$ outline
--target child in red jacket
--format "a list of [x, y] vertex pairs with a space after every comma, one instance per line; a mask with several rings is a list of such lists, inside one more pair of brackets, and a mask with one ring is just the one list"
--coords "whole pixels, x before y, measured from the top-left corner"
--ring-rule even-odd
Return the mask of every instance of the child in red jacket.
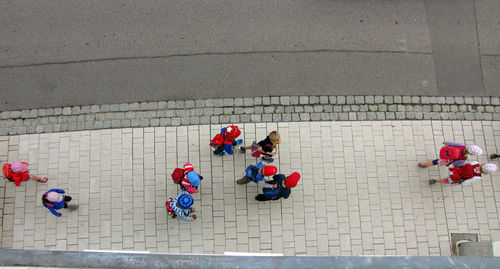
[[28, 166], [29, 164], [25, 162], [16, 161], [11, 164], [7, 163], [3, 165], [3, 170], [4, 176], [7, 180], [12, 181], [14, 182], [16, 186], [20, 186], [20, 183], [25, 181], [29, 179], [37, 180], [38, 181], [44, 183], [48, 180], [46, 177], [41, 178], [33, 174], [29, 174]]
[[191, 194], [199, 192], [198, 188], [201, 184], [201, 180], [203, 180], [203, 177], [194, 171], [193, 165], [190, 163], [185, 163], [183, 168], [176, 168], [171, 175], [173, 182], [180, 185], [181, 190], [189, 192]]
[[436, 183], [455, 184], [459, 184], [468, 185], [474, 182], [481, 180], [482, 174], [489, 174], [494, 172], [499, 168], [495, 164], [489, 163], [481, 165], [476, 161], [472, 161], [474, 162], [469, 162], [464, 165], [457, 168], [453, 167], [449, 169], [449, 177], [444, 179], [436, 180], [433, 179], [429, 180], [429, 184], [433, 185]]
[[219, 134], [218, 134], [210, 141], [210, 145], [215, 148], [213, 154], [222, 156], [226, 153], [230, 155], [234, 154], [233, 147], [242, 143], [244, 139], [236, 139], [241, 133], [237, 125], [232, 125], [222, 128]]
[[464, 144], [452, 142], [442, 142], [445, 146], [441, 148], [440, 153], [439, 159], [435, 159], [431, 161], [421, 162], [417, 165], [423, 168], [440, 164], [441, 166], [445, 165], [447, 166], [452, 165], [457, 168], [465, 164], [467, 160], [468, 155], [476, 155], [478, 156], [483, 154], [483, 150], [479, 146], [475, 145], [469, 145], [467, 146]]
[[180, 183], [181, 183], [180, 187], [182, 188], [180, 189], [187, 191], [191, 194], [199, 192], [198, 188], [200, 185], [203, 178], [202, 176], [195, 172], [192, 164], [191, 163], [187, 163], [183, 165], [184, 171], [184, 176]]

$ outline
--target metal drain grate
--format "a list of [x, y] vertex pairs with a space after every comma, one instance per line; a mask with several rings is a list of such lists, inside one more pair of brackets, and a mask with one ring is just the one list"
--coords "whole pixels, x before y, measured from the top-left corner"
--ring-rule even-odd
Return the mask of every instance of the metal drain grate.
[[476, 242], [478, 241], [478, 235], [473, 233], [451, 233], [451, 237], [452, 249], [453, 256], [458, 256], [457, 245], [457, 243], [461, 241]]

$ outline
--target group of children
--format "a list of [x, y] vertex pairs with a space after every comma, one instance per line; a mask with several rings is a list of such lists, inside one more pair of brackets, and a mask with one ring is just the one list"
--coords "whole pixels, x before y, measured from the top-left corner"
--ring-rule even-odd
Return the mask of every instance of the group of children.
[[[254, 141], [251, 145], [239, 147], [242, 153], [250, 150], [252, 156], [257, 158], [261, 157], [262, 161], [247, 167], [244, 172], [244, 176], [235, 182], [239, 185], [247, 184], [252, 181], [260, 186], [262, 193], [255, 196], [256, 201], [276, 200], [282, 198], [287, 199], [291, 193], [291, 189], [297, 185], [300, 179], [300, 173], [294, 172], [288, 176], [278, 173], [277, 167], [269, 164], [274, 161], [281, 140], [280, 135], [277, 131], [272, 131], [265, 139], [258, 142]], [[448, 177], [441, 179], [430, 179], [429, 184], [441, 183], [450, 184], [462, 184], [467, 185], [480, 180], [482, 175], [492, 173], [499, 168], [493, 163], [480, 164], [476, 161], [468, 161], [467, 156], [472, 155], [480, 156], [484, 152], [479, 146], [450, 142], [444, 142], [439, 154], [439, 158], [431, 161], [418, 163], [419, 167], [426, 167], [438, 165], [448, 166]], [[180, 191], [176, 197], [168, 199], [166, 203], [166, 208], [169, 215], [187, 221], [196, 221], [196, 215], [192, 214], [195, 210], [193, 206], [194, 200], [192, 195], [199, 192], [199, 187], [204, 177], [196, 173], [191, 163], [185, 163], [182, 168], [175, 168], [171, 175], [174, 182], [179, 185]], [[216, 149], [212, 152], [216, 155], [234, 154], [234, 146], [244, 143], [242, 139], [236, 139], [242, 134], [237, 125], [232, 125], [223, 128], [211, 141], [210, 145]], [[42, 195], [42, 204], [56, 216], [62, 216], [57, 210], [64, 208], [71, 211], [77, 209], [79, 205], [69, 205], [72, 197], [65, 194], [65, 190], [57, 189], [51, 189]], [[47, 182], [47, 177], [39, 177], [30, 173], [26, 162], [15, 161], [11, 164], [7, 163], [2, 166], [5, 179], [14, 182], [16, 186], [29, 179], [37, 180], [43, 183]]]
[[476, 161], [468, 161], [467, 159], [468, 155], [474, 155], [479, 156], [483, 154], [483, 150], [477, 145], [471, 145], [467, 146], [464, 144], [452, 142], [443, 142], [444, 146], [441, 148], [439, 158], [434, 160], [420, 163], [418, 165], [423, 168], [436, 165], [447, 166], [453, 166], [448, 168], [448, 177], [441, 179], [430, 179], [428, 184], [433, 185], [436, 183], [459, 184], [468, 185], [481, 179], [482, 174], [489, 174], [494, 172], [498, 169], [497, 165], [490, 163], [480, 164]]
[[166, 209], [169, 215], [173, 218], [179, 216], [180, 219], [187, 221], [192, 221], [196, 220], [196, 215], [190, 214], [196, 210], [192, 207], [194, 200], [191, 195], [199, 192], [198, 188], [203, 180], [203, 177], [194, 171], [193, 165], [190, 163], [183, 164], [183, 168], [176, 168], [171, 175], [172, 179], [174, 183], [178, 184], [181, 190], [175, 199], [169, 198], [166, 203]]
[[[282, 174], [277, 174], [277, 167], [266, 164], [274, 161], [273, 156], [277, 155], [278, 146], [281, 142], [280, 135], [277, 131], [273, 131], [263, 140], [259, 142], [254, 141], [249, 147], [241, 146], [239, 150], [243, 153], [250, 149], [252, 157], [261, 157], [262, 161], [254, 165], [248, 166], [245, 171], [244, 176], [235, 182], [240, 185], [252, 182], [261, 184], [263, 193], [256, 196], [255, 199], [259, 201], [276, 200], [282, 198], [287, 199], [291, 193], [291, 188], [295, 187], [300, 179], [300, 175], [297, 171], [287, 177]], [[177, 217], [185, 221], [196, 221], [196, 215], [190, 213], [195, 211], [193, 204], [194, 199], [191, 195], [198, 192], [198, 188], [203, 177], [195, 172], [192, 163], [185, 163], [182, 168], [175, 168], [171, 175], [173, 182], [178, 184], [181, 190], [175, 198], [169, 198], [166, 203], [166, 209], [169, 215], [174, 218]], [[230, 155], [234, 154], [234, 147], [244, 142], [242, 139], [236, 139], [242, 134], [237, 125], [232, 125], [223, 128], [209, 143], [214, 149], [213, 154], [222, 156], [226, 154]], [[265, 180], [272, 175], [272, 180]]]

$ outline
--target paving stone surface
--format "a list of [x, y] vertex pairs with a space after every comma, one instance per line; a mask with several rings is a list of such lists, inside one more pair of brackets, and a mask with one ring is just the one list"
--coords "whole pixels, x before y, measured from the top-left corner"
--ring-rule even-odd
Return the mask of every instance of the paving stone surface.
[[[209, 124], [220, 124], [232, 122], [256, 122], [326, 121], [334, 120], [347, 121], [382, 120], [447, 120], [451, 119], [480, 120], [500, 120], [500, 102], [498, 97], [483, 97], [479, 98], [465, 97], [413, 96], [283, 96], [275, 97], [233, 98], [198, 100], [168, 101], [99, 105], [13, 111], [2, 111], [0, 119], [0, 135], [14, 135], [114, 128], [171, 126]], [[331, 113], [329, 117], [316, 114], [323, 112]], [[376, 114], [365, 114], [372, 111]]]
[[[447, 176], [445, 167], [417, 168], [417, 162], [435, 158], [442, 141], [461, 141], [481, 145], [488, 154], [500, 151], [500, 121], [326, 121], [250, 123], [249, 117], [246, 123], [239, 123], [246, 144], [265, 137], [272, 129], [281, 132], [282, 142], [275, 163], [281, 173], [301, 172], [303, 178], [287, 200], [260, 202], [253, 200], [260, 188], [252, 183], [242, 187], [234, 182], [241, 177], [246, 166], [257, 162], [250, 155], [237, 152], [234, 156], [213, 156], [208, 143], [221, 128], [221, 124], [167, 127], [124, 128], [5, 136], [0, 136], [0, 160], [5, 161], [24, 160], [29, 162], [33, 174], [50, 177], [47, 184], [29, 181], [16, 188], [10, 181], [0, 185], [0, 235], [2, 248], [76, 250], [129, 250], [174, 253], [223, 253], [227, 251], [269, 253], [294, 255], [450, 255], [450, 232], [479, 233], [479, 240], [492, 240], [500, 231], [500, 174], [495, 174], [469, 186], [428, 185], [428, 179]], [[178, 188], [170, 179], [170, 173], [188, 160], [204, 178], [199, 193], [194, 195], [198, 218], [193, 224], [169, 218], [165, 210], [165, 200], [176, 195]], [[65, 189], [81, 207], [75, 212], [61, 211], [64, 216], [57, 218], [41, 205], [41, 195], [52, 187]], [[292, 102], [322, 101], [301, 98]], [[480, 156], [479, 161], [486, 162], [487, 156]]]

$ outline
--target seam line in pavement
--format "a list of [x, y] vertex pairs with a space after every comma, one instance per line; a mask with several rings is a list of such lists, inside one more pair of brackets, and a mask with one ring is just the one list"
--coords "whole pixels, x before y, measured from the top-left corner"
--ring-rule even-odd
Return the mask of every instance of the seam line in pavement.
[[126, 57], [117, 57], [97, 59], [75, 60], [71, 61], [51, 62], [46, 62], [29, 64], [9, 65], [0, 66], [0, 69], [43, 66], [46, 65], [58, 65], [73, 64], [95, 62], [129, 60], [152, 59], [163, 59], [177, 57], [215, 56], [218, 55], [222, 56], [229, 55], [239, 55], [262, 54], [284, 54], [307, 53], [320, 53], [324, 52], [341, 53], [375, 53], [398, 54], [428, 55], [433, 54], [430, 52], [402, 51], [394, 51], [376, 50], [372, 51], [362, 50], [342, 50], [319, 49], [317, 50], [284, 51], [277, 50], [275, 51], [255, 51], [233, 52], [215, 52], [193, 53], [178, 54], [166, 55], [148, 56]]

